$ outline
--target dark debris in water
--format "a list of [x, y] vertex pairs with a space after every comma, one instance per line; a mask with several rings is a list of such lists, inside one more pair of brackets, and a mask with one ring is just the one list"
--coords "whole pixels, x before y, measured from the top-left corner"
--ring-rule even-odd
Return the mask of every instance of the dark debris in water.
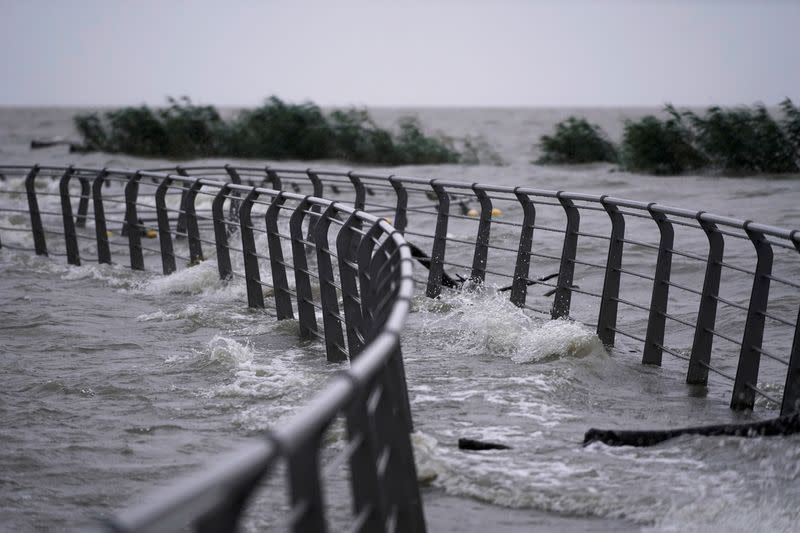
[[459, 438], [458, 443], [458, 448], [462, 450], [472, 450], [476, 451], [493, 450], [504, 450], [511, 449], [511, 447], [503, 444], [472, 439], [466, 438]]

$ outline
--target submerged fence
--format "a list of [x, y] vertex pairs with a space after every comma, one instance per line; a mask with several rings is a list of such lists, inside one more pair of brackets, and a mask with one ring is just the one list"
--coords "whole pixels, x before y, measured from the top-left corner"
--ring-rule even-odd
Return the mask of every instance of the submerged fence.
[[[64, 255], [72, 265], [90, 258], [102, 263], [125, 262], [136, 270], [157, 268], [167, 274], [215, 253], [221, 279], [244, 278], [250, 307], [272, 307], [278, 319], [298, 317], [301, 336], [323, 340], [329, 361], [352, 360], [349, 369], [336, 376], [289, 424], [180, 486], [167, 490], [151, 504], [121, 513], [108, 524], [118, 530], [166, 530], [192, 522], [201, 530], [232, 528], [250, 492], [278, 461], [287, 461], [292, 505], [290, 522], [296, 531], [325, 529], [318, 460], [321, 433], [339, 413], [345, 415], [349, 443], [343, 453], [350, 467], [354, 509], [353, 531], [423, 530], [424, 524], [408, 434], [412, 428], [398, 339], [410, 303], [412, 256], [427, 269], [427, 276], [416, 278], [430, 298], [439, 296], [445, 287], [506, 293], [512, 304], [548, 318], [577, 320], [594, 328], [605, 345], [641, 356], [641, 362], [684, 374], [687, 384], [726, 392], [732, 409], [779, 409], [783, 415], [797, 410], [800, 400], [800, 232], [707, 213], [607, 196], [344, 171], [225, 165], [165, 168], [148, 171], [46, 167], [0, 167], [5, 177], [24, 176], [24, 190], [2, 189], [1, 193], [27, 198], [27, 208], [0, 209], [0, 215], [27, 217], [28, 225], [0, 226], [0, 246], [29, 248], [39, 254]], [[21, 231], [34, 242], [4, 242], [5, 231]], [[59, 200], [61, 209], [40, 210], [38, 200], [50, 196]]]
[[[165, 275], [175, 271], [180, 260], [191, 266], [208, 255], [203, 246], [214, 246], [220, 278], [245, 277], [249, 307], [264, 308], [264, 289], [271, 290], [278, 319], [298, 318], [301, 337], [322, 339], [329, 361], [352, 360], [348, 368], [339, 372], [292, 420], [177, 486], [162, 490], [145, 504], [119, 513], [99, 529], [114, 531], [174, 531], [190, 525], [198, 531], [234, 531], [246, 504], [265, 477], [282, 462], [287, 470], [291, 509], [287, 521], [293, 531], [325, 531], [326, 525], [320, 459], [324, 431], [339, 417], [345, 419], [347, 445], [331, 463], [347, 465], [353, 505], [352, 531], [425, 531], [425, 526], [409, 434], [412, 426], [399, 340], [412, 295], [411, 256], [403, 237], [387, 222], [352, 207], [325, 199], [234, 183], [154, 172], [42, 167], [32, 167], [24, 177], [24, 191], [4, 189], [3, 193], [27, 198], [28, 208], [3, 208], [0, 214], [29, 215], [33, 249], [39, 255], [65, 255], [69, 264], [78, 265], [90, 255], [102, 264], [124, 256], [133, 270], [144, 270], [158, 262]], [[39, 207], [39, 200], [52, 195], [60, 200], [60, 212]], [[197, 209], [201, 195], [212, 198], [210, 213]], [[267, 241], [269, 257], [256, 247], [257, 234]], [[241, 270], [234, 269], [231, 253], [240, 254]], [[57, 252], [53, 236], [63, 241], [65, 253]], [[143, 244], [157, 233], [159, 248]], [[50, 221], [61, 217], [64, 229], [54, 229]], [[2, 168], [3, 175], [13, 177], [19, 169]], [[186, 241], [184, 256], [177, 249], [177, 239]], [[291, 254], [284, 258], [282, 242], [290, 243]], [[167, 199], [176, 195], [181, 200], [171, 208]], [[51, 179], [57, 179], [58, 190], [47, 189]], [[94, 235], [87, 234], [87, 221], [93, 221]], [[289, 285], [287, 269], [294, 273], [294, 287]], [[239, 232], [240, 248], [233, 243], [233, 234]], [[267, 280], [259, 266], [269, 264]], [[21, 228], [4, 226], [0, 231], [15, 231]], [[17, 249], [21, 246], [5, 243], [0, 246]], [[316, 318], [322, 316], [321, 330]]]

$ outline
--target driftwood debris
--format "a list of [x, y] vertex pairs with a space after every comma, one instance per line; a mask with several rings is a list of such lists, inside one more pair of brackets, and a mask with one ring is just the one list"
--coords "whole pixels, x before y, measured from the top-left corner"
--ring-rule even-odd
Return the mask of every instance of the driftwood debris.
[[795, 413], [768, 420], [743, 424], [726, 424], [692, 427], [664, 430], [643, 430], [639, 431], [590, 429], [585, 433], [583, 445], [587, 445], [594, 442], [599, 442], [612, 446], [636, 446], [640, 447], [651, 446], [682, 435], [723, 436], [753, 437], [768, 436], [780, 436], [789, 435], [800, 432], [800, 411]]

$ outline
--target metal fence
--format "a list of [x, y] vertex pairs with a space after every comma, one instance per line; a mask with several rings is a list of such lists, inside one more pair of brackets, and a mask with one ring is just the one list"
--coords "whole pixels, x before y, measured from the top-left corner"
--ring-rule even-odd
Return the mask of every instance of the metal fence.
[[[234, 531], [247, 503], [262, 482], [281, 463], [286, 468], [291, 507], [287, 521], [293, 531], [326, 531], [320, 456], [325, 430], [338, 418], [345, 420], [347, 445], [330, 463], [347, 465], [352, 499], [352, 531], [425, 531], [425, 526], [409, 433], [413, 430], [399, 340], [412, 295], [411, 255], [401, 234], [385, 221], [352, 207], [316, 197], [224, 181], [155, 172], [35, 166], [29, 169], [3, 167], [0, 172], [11, 179], [25, 171], [24, 188], [3, 188], [0, 193], [27, 200], [27, 208], [0, 208], [0, 215], [26, 215], [31, 223], [21, 230], [32, 237], [32, 247], [5, 242], [0, 247], [30, 249], [40, 255], [65, 255], [69, 264], [78, 265], [90, 256], [101, 263], [124, 260], [136, 271], [159, 266], [168, 275], [184, 264], [192, 265], [210, 254], [203, 246], [213, 247], [221, 279], [244, 276], [249, 307], [265, 308], [265, 289], [272, 292], [277, 319], [298, 318], [301, 337], [320, 339], [325, 344], [328, 361], [351, 360], [349, 367], [339, 372], [291, 420], [177, 485], [160, 491], [142, 505], [122, 511], [97, 528], [108, 531], [175, 531], [189, 526], [198, 531]], [[231, 253], [241, 256], [241, 269], [235, 268]], [[202, 208], [202, 196], [210, 198], [210, 209]], [[289, 284], [287, 269], [294, 273], [294, 288]], [[158, 248], [144, 244], [151, 238], [158, 241]], [[87, 221], [93, 221], [94, 235], [89, 234]], [[3, 233], [22, 228], [1, 226]], [[238, 232], [241, 248], [232, 242]], [[283, 255], [284, 241], [292, 253]], [[256, 243], [267, 246], [268, 256]]]
[[[213, 529], [236, 514], [244, 496], [277, 457], [288, 459], [296, 530], [323, 527], [317, 481], [296, 486], [300, 479], [316, 480], [306, 460], [319, 442], [299, 435], [316, 435], [337, 411], [362, 421], [351, 430], [352, 456], [364, 454], [363, 464], [351, 459], [355, 507], [355, 530], [424, 529], [407, 432], [412, 428], [397, 337], [407, 310], [411, 287], [411, 256], [427, 268], [427, 277], [416, 277], [428, 297], [438, 297], [445, 286], [471, 290], [490, 287], [529, 312], [556, 319], [573, 319], [595, 328], [600, 340], [617, 351], [636, 353], [644, 364], [662, 365], [685, 375], [688, 385], [723, 391], [733, 409], [780, 409], [783, 415], [797, 410], [800, 398], [800, 232], [709, 213], [607, 196], [335, 170], [225, 165], [180, 167], [140, 171], [3, 167], [0, 172], [8, 176], [30, 171], [25, 182], [29, 208], [17, 210], [29, 217], [34, 251], [47, 254], [46, 236], [57, 233], [72, 264], [86, 257], [81, 240], [93, 243], [86, 251], [101, 262], [126, 260], [134, 270], [158, 265], [166, 274], [203, 259], [205, 247], [214, 246], [221, 278], [240, 276], [246, 280], [249, 306], [264, 307], [264, 288], [272, 293], [277, 318], [298, 317], [302, 336], [319, 336], [325, 343], [329, 361], [353, 360], [348, 373], [337, 376], [291, 424], [202, 477], [170, 491], [151, 506], [118, 515], [119, 529], [144, 529], [148, 525], [178, 524], [208, 516], [209, 509], [227, 508], [219, 523], [208, 517], [204, 527]], [[402, 413], [401, 424], [363, 409], [391, 393], [383, 411]], [[36, 200], [45, 193], [61, 198], [61, 210], [39, 211]], [[48, 176], [58, 179], [59, 190], [36, 190], [35, 180]], [[397, 478], [374, 466], [378, 464], [406, 470]], [[122, 183], [123, 192], [102, 191], [111, 179]], [[384, 451], [391, 441], [400, 443], [387, 464]], [[244, 258], [240, 269], [230, 262], [230, 250]], [[270, 280], [262, 279], [258, 265], [270, 264]], [[86, 219], [95, 221], [95, 237], [86, 235]], [[228, 242], [238, 227], [241, 250]], [[287, 284], [287, 269], [294, 271], [294, 287]], [[336, 225], [335, 249], [327, 233]], [[149, 235], [160, 248], [143, 245]], [[315, 302], [313, 286], [318, 286], [319, 303]], [[315, 319], [322, 314], [322, 333]], [[392, 226], [375, 217], [390, 218]], [[253, 222], [263, 217], [264, 227]]]
[[[272, 187], [345, 200], [360, 209], [393, 218], [393, 225], [425, 254], [416, 254], [428, 268], [428, 278], [420, 280], [428, 297], [438, 297], [443, 286], [487, 284], [508, 292], [512, 303], [548, 317], [575, 319], [594, 328], [606, 346], [622, 344], [628, 351], [641, 354], [643, 364], [663, 365], [665, 353], [685, 372], [687, 385], [710, 386], [710, 373], [730, 394], [731, 409], [754, 409], [758, 398], [766, 405], [779, 405], [783, 415], [797, 410], [800, 397], [800, 232], [710, 213], [608, 196], [349, 171], [225, 165], [169, 168], [191, 176], [227, 176], [249, 183], [270, 183]], [[783, 377], [784, 387], [761, 387], [759, 376]]]

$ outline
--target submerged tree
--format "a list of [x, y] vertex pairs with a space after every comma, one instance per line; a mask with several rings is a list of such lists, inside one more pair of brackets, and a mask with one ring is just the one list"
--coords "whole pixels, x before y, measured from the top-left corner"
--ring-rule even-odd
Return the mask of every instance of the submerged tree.
[[595, 162], [617, 162], [617, 153], [612, 143], [608, 140], [606, 135], [598, 125], [589, 123], [586, 119], [572, 116], [563, 121], [557, 124], [553, 135], [543, 135], [540, 139], [540, 144], [543, 154], [536, 162], [540, 164], [575, 164]]

